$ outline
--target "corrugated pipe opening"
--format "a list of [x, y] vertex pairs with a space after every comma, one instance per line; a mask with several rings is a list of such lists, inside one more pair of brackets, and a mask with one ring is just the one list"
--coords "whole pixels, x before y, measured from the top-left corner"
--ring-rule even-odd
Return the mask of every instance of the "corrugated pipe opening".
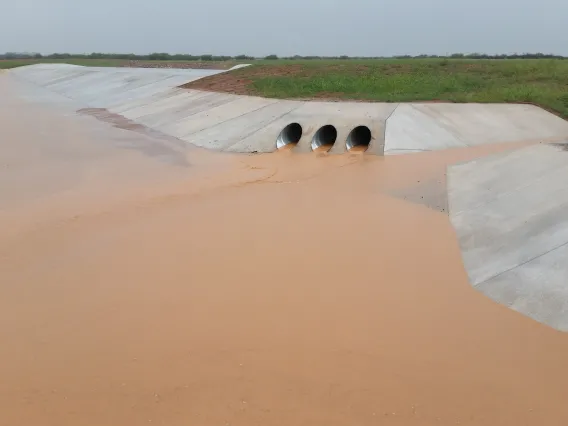
[[336, 128], [332, 125], [324, 125], [315, 133], [312, 140], [311, 145], [312, 150], [328, 150], [332, 147], [335, 142], [337, 138], [337, 132]]
[[370, 129], [366, 126], [357, 126], [350, 132], [347, 138], [346, 144], [347, 150], [356, 150], [365, 151], [369, 146], [372, 137]]
[[280, 133], [277, 139], [276, 143], [277, 149], [279, 149], [291, 144], [295, 145], [298, 143], [302, 136], [303, 131], [302, 126], [298, 123], [291, 123], [286, 126]]

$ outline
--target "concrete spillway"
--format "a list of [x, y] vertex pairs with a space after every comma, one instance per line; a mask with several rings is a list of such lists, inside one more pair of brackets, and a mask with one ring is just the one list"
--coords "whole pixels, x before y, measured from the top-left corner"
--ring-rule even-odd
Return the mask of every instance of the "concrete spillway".
[[562, 142], [568, 140], [568, 122], [535, 106], [524, 105], [415, 103], [411, 104], [344, 102], [320, 102], [281, 100], [181, 89], [181, 84], [224, 71], [206, 70], [91, 68], [57, 64], [29, 66], [11, 70], [6, 77], [22, 83], [22, 95], [54, 106], [58, 102], [72, 103], [73, 108], [61, 108], [65, 115], [82, 108], [100, 108], [190, 144], [214, 150], [240, 152], [270, 152], [287, 147], [299, 152], [322, 151], [338, 154], [353, 150], [363, 150], [374, 155], [392, 155], [505, 142], [549, 142], [451, 167], [448, 172], [448, 196], [451, 220], [456, 230], [466, 268], [473, 286], [498, 302], [558, 329], [568, 331], [568, 250], [568, 192], [565, 184], [568, 180], [568, 154]]
[[332, 154], [345, 152], [357, 147], [375, 155], [399, 154], [503, 142], [553, 140], [568, 136], [568, 122], [532, 105], [464, 104], [445, 104], [441, 103], [415, 104], [346, 102], [323, 102], [280, 100], [180, 89], [181, 84], [225, 71], [215, 70], [145, 69], [125, 68], [99, 68], [57, 64], [39, 64], [11, 70], [10, 75], [73, 100], [80, 107], [103, 108], [143, 125], [195, 145], [216, 150], [239, 152], [271, 152], [292, 142], [298, 152], [327, 149]]

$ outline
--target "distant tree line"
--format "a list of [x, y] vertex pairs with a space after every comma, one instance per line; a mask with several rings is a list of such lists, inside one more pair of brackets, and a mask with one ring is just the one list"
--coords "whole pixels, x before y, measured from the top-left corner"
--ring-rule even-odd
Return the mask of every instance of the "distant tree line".
[[96, 53], [84, 54], [56, 53], [45, 55], [38, 53], [14, 52], [7, 52], [0, 55], [0, 59], [55, 59], [59, 60], [72, 59], [99, 59], [122, 60], [155, 61], [213, 61], [217, 62], [233, 60], [245, 60], [252, 61], [260, 59], [271, 60], [283, 59], [284, 60], [335, 60], [339, 59], [343, 60], [356, 59], [424, 59], [428, 58], [435, 59], [568, 59], [568, 57], [553, 54], [535, 53], [511, 54], [501, 54], [493, 55], [477, 53], [468, 54], [458, 53], [447, 55], [402, 55], [387, 57], [373, 57], [351, 56], [344, 55], [340, 56], [302, 56], [298, 55], [283, 57], [279, 57], [274, 54], [261, 58], [242, 54], [235, 56], [205, 54], [199, 55], [162, 53], [153, 53], [145, 55], [114, 53]]

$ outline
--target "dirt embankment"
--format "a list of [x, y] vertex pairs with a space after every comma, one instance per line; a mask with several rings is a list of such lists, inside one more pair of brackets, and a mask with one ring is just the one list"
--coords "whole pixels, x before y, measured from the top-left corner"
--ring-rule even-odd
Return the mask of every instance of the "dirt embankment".
[[277, 65], [247, 67], [229, 72], [207, 77], [182, 85], [181, 88], [209, 91], [228, 93], [242, 95], [259, 95], [252, 86], [253, 80], [257, 78], [269, 76], [272, 77], [288, 77], [297, 76], [305, 73], [305, 67], [302, 65], [291, 65], [275, 66]]

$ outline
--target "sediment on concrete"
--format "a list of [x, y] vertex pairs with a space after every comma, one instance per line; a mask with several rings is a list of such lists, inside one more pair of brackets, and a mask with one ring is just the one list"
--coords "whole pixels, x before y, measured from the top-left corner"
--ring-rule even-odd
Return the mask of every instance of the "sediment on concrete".
[[178, 88], [182, 84], [225, 71], [215, 70], [109, 68], [84, 67], [61, 64], [40, 64], [13, 69], [11, 75], [72, 99], [83, 107], [102, 108], [140, 124], [195, 145], [215, 150], [241, 152], [272, 152], [280, 147], [282, 133], [290, 124], [297, 123], [303, 131], [293, 150], [299, 152], [311, 152], [317, 131], [328, 124], [337, 130], [335, 143], [330, 146], [329, 154], [341, 154], [354, 147], [354, 130], [369, 129], [370, 140], [365, 136], [366, 153], [378, 155], [391, 155], [502, 142], [513, 142], [568, 137], [568, 122], [534, 106], [526, 105], [455, 104], [410, 104], [279, 100], [193, 90]]

